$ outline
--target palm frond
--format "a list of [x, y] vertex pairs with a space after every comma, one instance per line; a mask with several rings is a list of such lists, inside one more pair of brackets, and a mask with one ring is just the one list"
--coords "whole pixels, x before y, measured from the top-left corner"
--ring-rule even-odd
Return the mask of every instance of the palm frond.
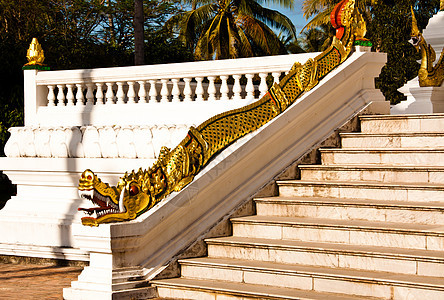
[[285, 32], [291, 35], [296, 39], [296, 29], [293, 23], [288, 17], [277, 11], [262, 7], [257, 2], [253, 1], [250, 5], [253, 17], [259, 20], [272, 27]]

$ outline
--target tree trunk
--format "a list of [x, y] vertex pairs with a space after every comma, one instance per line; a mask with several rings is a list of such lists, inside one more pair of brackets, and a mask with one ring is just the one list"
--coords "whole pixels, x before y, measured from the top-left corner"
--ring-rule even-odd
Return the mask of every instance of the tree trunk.
[[144, 65], [144, 21], [143, 4], [143, 0], [135, 0], [134, 9], [135, 13], [134, 20], [134, 26], [135, 48], [135, 65]]

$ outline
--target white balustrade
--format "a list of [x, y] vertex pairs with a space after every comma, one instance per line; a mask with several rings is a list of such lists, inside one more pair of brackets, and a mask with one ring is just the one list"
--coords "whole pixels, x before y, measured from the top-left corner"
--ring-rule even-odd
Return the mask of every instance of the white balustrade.
[[[36, 89], [36, 99], [25, 99], [25, 104], [35, 102], [31, 107], [38, 107], [35, 111], [29, 110], [25, 117], [25, 125], [44, 125], [51, 126], [58, 125], [71, 126], [124, 124], [120, 120], [123, 116], [125, 124], [136, 125], [151, 124], [153, 119], [165, 119], [167, 123], [174, 123], [180, 113], [191, 115], [206, 111], [209, 107], [208, 117], [216, 113], [243, 106], [265, 95], [268, 90], [267, 78], [273, 78], [268, 82], [278, 82], [281, 75], [290, 69], [295, 62], [304, 63], [308, 58], [315, 57], [316, 53], [307, 54], [197, 62], [162, 65], [154, 65], [82, 70], [52, 71], [39, 71], [31, 70], [25, 80], [25, 89]], [[36, 73], [31, 76], [31, 71]]]

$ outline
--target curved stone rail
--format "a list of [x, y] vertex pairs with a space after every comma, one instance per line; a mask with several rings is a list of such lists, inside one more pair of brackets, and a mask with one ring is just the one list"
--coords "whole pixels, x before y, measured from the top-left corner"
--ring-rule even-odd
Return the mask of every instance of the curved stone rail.
[[137, 158], [154, 159], [158, 157], [161, 146], [171, 147], [179, 143], [187, 134], [189, 126], [185, 125], [129, 126], [119, 126], [94, 126], [46, 127], [35, 127], [31, 126], [19, 127], [14, 127], [9, 129], [11, 136], [5, 146], [5, 153], [7, 157], [36, 157], [73, 158]]

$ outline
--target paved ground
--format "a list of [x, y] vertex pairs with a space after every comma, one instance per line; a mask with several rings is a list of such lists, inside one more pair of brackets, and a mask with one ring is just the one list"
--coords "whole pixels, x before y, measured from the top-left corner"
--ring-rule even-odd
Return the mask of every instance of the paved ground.
[[80, 273], [83, 267], [71, 266], [60, 266], [36, 264], [16, 264], [0, 263], [0, 299], [3, 300], [56, 300], [63, 299], [62, 289], [70, 286], [71, 281], [75, 280]]

